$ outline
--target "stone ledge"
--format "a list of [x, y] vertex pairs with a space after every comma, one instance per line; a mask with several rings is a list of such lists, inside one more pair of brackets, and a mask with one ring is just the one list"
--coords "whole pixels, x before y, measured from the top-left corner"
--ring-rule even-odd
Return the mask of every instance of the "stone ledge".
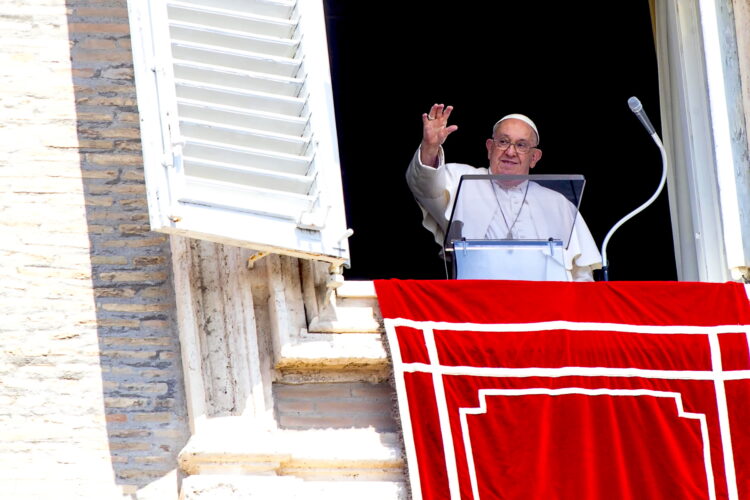
[[330, 360], [335, 363], [340, 359], [356, 359], [368, 364], [388, 364], [387, 356], [380, 334], [362, 334], [354, 336], [345, 335], [308, 333], [303, 331], [297, 342], [283, 346], [279, 363], [281, 366], [295, 363], [298, 359], [300, 363], [309, 362], [323, 362], [323, 360]]
[[319, 333], [378, 333], [383, 332], [382, 315], [377, 300], [373, 281], [345, 281], [336, 289], [335, 296], [332, 300], [324, 309], [320, 311], [320, 315], [312, 320], [309, 325], [309, 331]]
[[187, 474], [249, 474], [291, 476], [300, 478], [326, 480], [335, 479], [351, 479], [389, 481], [402, 481], [404, 464], [397, 433], [380, 433], [371, 428], [362, 429], [280, 430], [253, 430], [256, 420], [240, 417], [221, 417], [204, 422], [179, 455], [180, 468]]
[[376, 293], [373, 281], [344, 281], [340, 287], [336, 289], [336, 294], [338, 297], [357, 298], [367, 298], [376, 299]]
[[390, 363], [380, 334], [370, 334], [348, 335], [308, 333], [302, 332], [297, 343], [282, 346], [281, 358], [275, 365], [279, 381], [290, 383], [333, 381], [362, 381], [375, 382], [387, 379], [390, 373]]
[[327, 333], [349, 334], [366, 333], [378, 333], [384, 331], [382, 324], [374, 318], [376, 314], [371, 307], [349, 307], [347, 308], [337, 307], [334, 314], [336, 319], [330, 319], [322, 317], [317, 317], [312, 320], [309, 325], [310, 332]]
[[328, 500], [407, 500], [407, 491], [403, 481], [308, 481], [289, 476], [246, 476], [205, 475], [186, 477], [182, 483], [181, 500], [264, 500], [272, 498], [276, 500], [294, 500], [314, 498], [324, 498]]

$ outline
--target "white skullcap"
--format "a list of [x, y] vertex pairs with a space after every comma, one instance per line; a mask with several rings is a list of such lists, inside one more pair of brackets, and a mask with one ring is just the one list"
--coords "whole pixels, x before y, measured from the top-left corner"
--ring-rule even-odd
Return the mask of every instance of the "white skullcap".
[[522, 114], [510, 114], [503, 117], [497, 121], [493, 127], [493, 135], [499, 124], [504, 121], [510, 119], [516, 119], [522, 121], [528, 125], [532, 128], [536, 135], [538, 145], [540, 138], [538, 130], [536, 126], [532, 120], [526, 116]]

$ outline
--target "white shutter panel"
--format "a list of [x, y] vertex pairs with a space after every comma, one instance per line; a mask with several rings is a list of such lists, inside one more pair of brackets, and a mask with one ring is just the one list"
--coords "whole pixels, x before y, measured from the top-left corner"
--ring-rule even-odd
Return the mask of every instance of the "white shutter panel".
[[129, 0], [129, 10], [150, 216], [152, 229], [241, 246], [340, 263], [349, 260], [322, 0]]

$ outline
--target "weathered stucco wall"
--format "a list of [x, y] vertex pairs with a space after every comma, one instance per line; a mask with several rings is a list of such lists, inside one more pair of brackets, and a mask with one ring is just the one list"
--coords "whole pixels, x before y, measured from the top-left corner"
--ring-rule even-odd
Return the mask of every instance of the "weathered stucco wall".
[[[741, 74], [742, 94], [746, 131], [748, 123], [750, 125], [750, 0], [733, 0], [733, 5], [739, 60], [739, 66]], [[745, 135], [748, 141], [748, 147], [750, 150], [750, 134], [746, 133]]]
[[2, 5], [1, 91], [0, 192], [0, 312], [5, 320], [0, 325], [0, 476], [4, 498], [113, 498], [151, 491], [155, 498], [170, 498], [154, 489], [177, 492], [176, 456], [188, 438], [178, 339], [174, 325], [174, 305], [167, 238], [148, 230], [126, 4], [125, 0], [3, 0]]

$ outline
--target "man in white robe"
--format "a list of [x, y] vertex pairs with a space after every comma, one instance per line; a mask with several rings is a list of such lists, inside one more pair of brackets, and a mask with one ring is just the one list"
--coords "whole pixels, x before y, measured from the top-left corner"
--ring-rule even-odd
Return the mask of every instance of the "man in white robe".
[[[407, 182], [423, 212], [423, 225], [435, 235], [436, 242], [442, 246], [461, 176], [486, 174], [527, 175], [540, 159], [543, 152], [537, 147], [539, 141], [539, 133], [534, 123], [527, 116], [515, 114], [501, 118], [493, 127], [493, 137], [486, 141], [490, 168], [476, 168], [463, 164], [445, 163], [442, 145], [457, 126], [446, 124], [453, 107], [435, 103], [429, 113], [423, 113], [423, 139], [407, 171]], [[476, 201], [475, 217], [464, 217], [463, 237], [483, 239], [561, 239], [565, 244], [564, 263], [568, 279], [578, 281], [593, 281], [593, 270], [601, 267], [601, 256], [581, 215], [575, 216], [575, 207], [562, 195], [537, 184], [525, 182], [514, 186], [502, 186], [485, 182], [476, 184], [476, 191], [470, 194]], [[572, 234], [567, 233], [574, 222]]]

